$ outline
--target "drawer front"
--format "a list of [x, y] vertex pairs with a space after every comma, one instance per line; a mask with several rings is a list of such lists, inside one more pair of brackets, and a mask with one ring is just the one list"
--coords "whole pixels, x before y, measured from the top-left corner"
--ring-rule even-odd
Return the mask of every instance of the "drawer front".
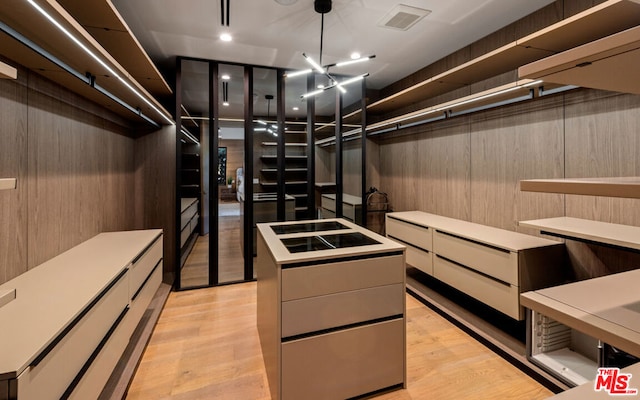
[[322, 208], [321, 211], [321, 218], [327, 219], [331, 218], [335, 218], [336, 216], [335, 212], [327, 209], [326, 208]]
[[356, 213], [356, 206], [344, 203], [343, 204], [343, 217], [353, 222], [355, 221]]
[[334, 212], [335, 214], [336, 208], [336, 203], [335, 199], [327, 198], [329, 197], [322, 196], [321, 203], [321, 207]]
[[180, 237], [181, 243], [180, 247], [183, 248], [190, 235], [191, 231], [190, 225], [188, 224], [181, 232]]
[[136, 297], [130, 303], [130, 308], [122, 324], [124, 326], [123, 330], [127, 332], [130, 337], [139, 323], [162, 282], [162, 277], [163, 263], [161, 262], [138, 293]]
[[436, 231], [434, 234], [434, 253], [472, 268], [483, 273], [515, 286], [519, 286], [518, 279], [518, 258], [517, 253], [495, 248]]
[[76, 376], [123, 311], [127, 308], [129, 299], [128, 292], [128, 271], [87, 313], [38, 364], [27, 368], [18, 377], [18, 393], [20, 400], [36, 400], [59, 399]]
[[404, 285], [400, 283], [391, 285], [382, 286], [290, 301], [282, 302], [282, 338], [329, 329], [391, 316], [404, 314]]
[[132, 265], [130, 269], [130, 295], [132, 298], [138, 290], [154, 268], [162, 258], [163, 254], [163, 237], [161, 236], [145, 254]]
[[415, 225], [405, 222], [390, 218], [386, 218], [386, 235], [392, 238], [395, 238], [419, 248], [429, 251], [432, 251], [432, 229], [425, 227]]
[[197, 201], [189, 207], [182, 213], [181, 214], [181, 228], [184, 228], [198, 211], [198, 203]]
[[409, 245], [406, 248], [406, 261], [407, 265], [414, 267], [430, 275], [433, 275], [433, 268], [432, 253], [413, 247]]
[[523, 314], [519, 302], [519, 288], [515, 286], [505, 284], [461, 266], [443, 259], [435, 255], [433, 269], [434, 273], [434, 277], [490, 306], [515, 319], [519, 320], [523, 320]]
[[405, 340], [404, 319], [398, 319], [288, 342], [282, 344], [282, 388], [281, 392], [283, 400], [343, 399], [353, 397], [391, 386], [404, 383], [405, 365]]
[[293, 268], [283, 268], [282, 273], [282, 301], [286, 301], [324, 295], [354, 290], [397, 283], [404, 283], [405, 271], [403, 255], [393, 255], [347, 261]]

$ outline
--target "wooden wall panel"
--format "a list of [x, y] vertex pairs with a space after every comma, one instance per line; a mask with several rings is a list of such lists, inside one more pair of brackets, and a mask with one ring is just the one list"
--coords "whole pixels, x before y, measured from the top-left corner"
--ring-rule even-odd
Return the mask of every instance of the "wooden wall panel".
[[17, 189], [0, 191], [0, 283], [5, 282], [27, 271], [27, 187], [26, 183], [27, 173], [27, 76], [24, 70], [19, 69], [17, 81], [12, 80], [0, 79], [0, 178], [17, 178]]
[[437, 124], [425, 127], [421, 133], [402, 136], [397, 139], [385, 140], [380, 143], [381, 190], [389, 194], [389, 200], [393, 211], [419, 210], [462, 219], [470, 219], [469, 178], [470, 174], [468, 125], [465, 119], [458, 119], [455, 123]]
[[28, 269], [33, 267], [82, 242], [103, 231], [132, 229], [135, 224], [132, 213], [134, 194], [133, 155], [134, 140], [105, 129], [109, 125], [100, 117], [84, 111], [83, 106], [86, 101], [58, 86], [31, 73], [29, 88], [28, 127], [29, 146], [28, 151], [28, 210]]
[[[582, 91], [568, 95], [566, 113], [566, 176], [571, 178], [579, 177], [640, 176], [640, 95], [623, 95], [600, 91]], [[626, 199], [569, 195], [567, 199], [567, 216], [617, 223], [640, 226], [640, 199]]]
[[163, 282], [168, 283], [173, 283], [175, 264], [175, 243], [176, 237], [175, 215], [176, 195], [175, 190], [176, 126], [164, 126], [161, 130], [137, 139], [135, 145], [135, 171], [136, 205], [137, 215], [141, 217], [137, 222], [136, 228], [141, 229], [159, 228], [164, 230], [164, 241]]
[[471, 215], [474, 222], [510, 230], [518, 230], [518, 221], [563, 215], [563, 196], [522, 192], [519, 189], [519, 181], [523, 179], [540, 178], [558, 178], [564, 175], [564, 145], [561, 98], [558, 97], [524, 105], [506, 107], [475, 115], [471, 124]]
[[355, 140], [344, 143], [343, 148], [343, 193], [353, 195], [358, 197], [362, 195], [361, 191], [362, 175], [362, 149], [360, 140]]

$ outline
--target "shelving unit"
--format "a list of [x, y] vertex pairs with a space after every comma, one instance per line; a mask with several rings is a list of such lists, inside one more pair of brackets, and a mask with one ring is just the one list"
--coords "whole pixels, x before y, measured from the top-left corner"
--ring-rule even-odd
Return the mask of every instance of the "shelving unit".
[[195, 153], [182, 153], [181, 177], [182, 181], [181, 187], [182, 189], [182, 197], [187, 198], [199, 198], [201, 194], [201, 190], [200, 186], [201, 182], [201, 163], [199, 154]]
[[[529, 309], [528, 320], [527, 352], [530, 360], [571, 385], [580, 385], [594, 379], [598, 366], [604, 366], [606, 351], [611, 346], [640, 358], [640, 296], [636, 290], [640, 281], [640, 269], [619, 273], [525, 293], [521, 295], [521, 303]], [[608, 223], [569, 217], [558, 217], [520, 222], [520, 226], [537, 229], [543, 234], [636, 252], [640, 251], [640, 227]], [[521, 181], [521, 190], [582, 195], [640, 198], [640, 179], [636, 177], [606, 178], [554, 179]], [[545, 330], [545, 324], [549, 324], [549, 330]], [[620, 367], [627, 365], [606, 365]]]
[[[306, 139], [305, 132], [301, 131], [294, 132], [287, 131], [285, 137], [285, 167], [284, 171], [285, 175], [285, 191], [287, 196], [294, 199], [294, 208], [296, 215], [296, 219], [303, 216], [307, 209], [307, 178], [308, 174], [306, 150], [307, 146], [306, 142], [301, 142]], [[277, 142], [265, 140], [260, 142], [261, 151], [259, 172], [260, 174], [260, 186], [263, 192], [274, 192], [277, 187], [277, 157], [275, 154]]]

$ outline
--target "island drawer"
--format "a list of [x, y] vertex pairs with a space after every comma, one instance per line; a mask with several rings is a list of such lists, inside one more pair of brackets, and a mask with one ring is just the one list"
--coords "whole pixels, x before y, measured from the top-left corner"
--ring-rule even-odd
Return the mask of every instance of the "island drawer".
[[404, 314], [404, 287], [403, 283], [337, 293], [328, 295], [282, 302], [282, 338], [303, 334], [318, 332], [327, 329], [346, 326], [351, 324], [370, 321], [386, 317]]
[[394, 283], [404, 283], [404, 256], [400, 254], [390, 255], [370, 258], [348, 259], [343, 261], [290, 268], [283, 266], [282, 275], [282, 301], [287, 301], [297, 299], [355, 290]]

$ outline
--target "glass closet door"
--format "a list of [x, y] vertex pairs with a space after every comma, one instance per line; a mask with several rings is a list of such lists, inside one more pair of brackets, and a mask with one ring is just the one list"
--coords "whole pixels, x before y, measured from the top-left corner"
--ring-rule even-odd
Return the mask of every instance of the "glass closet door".
[[177, 122], [178, 133], [176, 150], [178, 154], [178, 196], [179, 210], [178, 227], [179, 255], [176, 282], [178, 289], [204, 287], [210, 284], [211, 271], [209, 259], [209, 237], [211, 221], [209, 209], [210, 191], [209, 167], [211, 156], [209, 152], [210, 109], [209, 104], [209, 62], [178, 59], [177, 71], [178, 92], [176, 96], [178, 105], [177, 110], [180, 116]]

